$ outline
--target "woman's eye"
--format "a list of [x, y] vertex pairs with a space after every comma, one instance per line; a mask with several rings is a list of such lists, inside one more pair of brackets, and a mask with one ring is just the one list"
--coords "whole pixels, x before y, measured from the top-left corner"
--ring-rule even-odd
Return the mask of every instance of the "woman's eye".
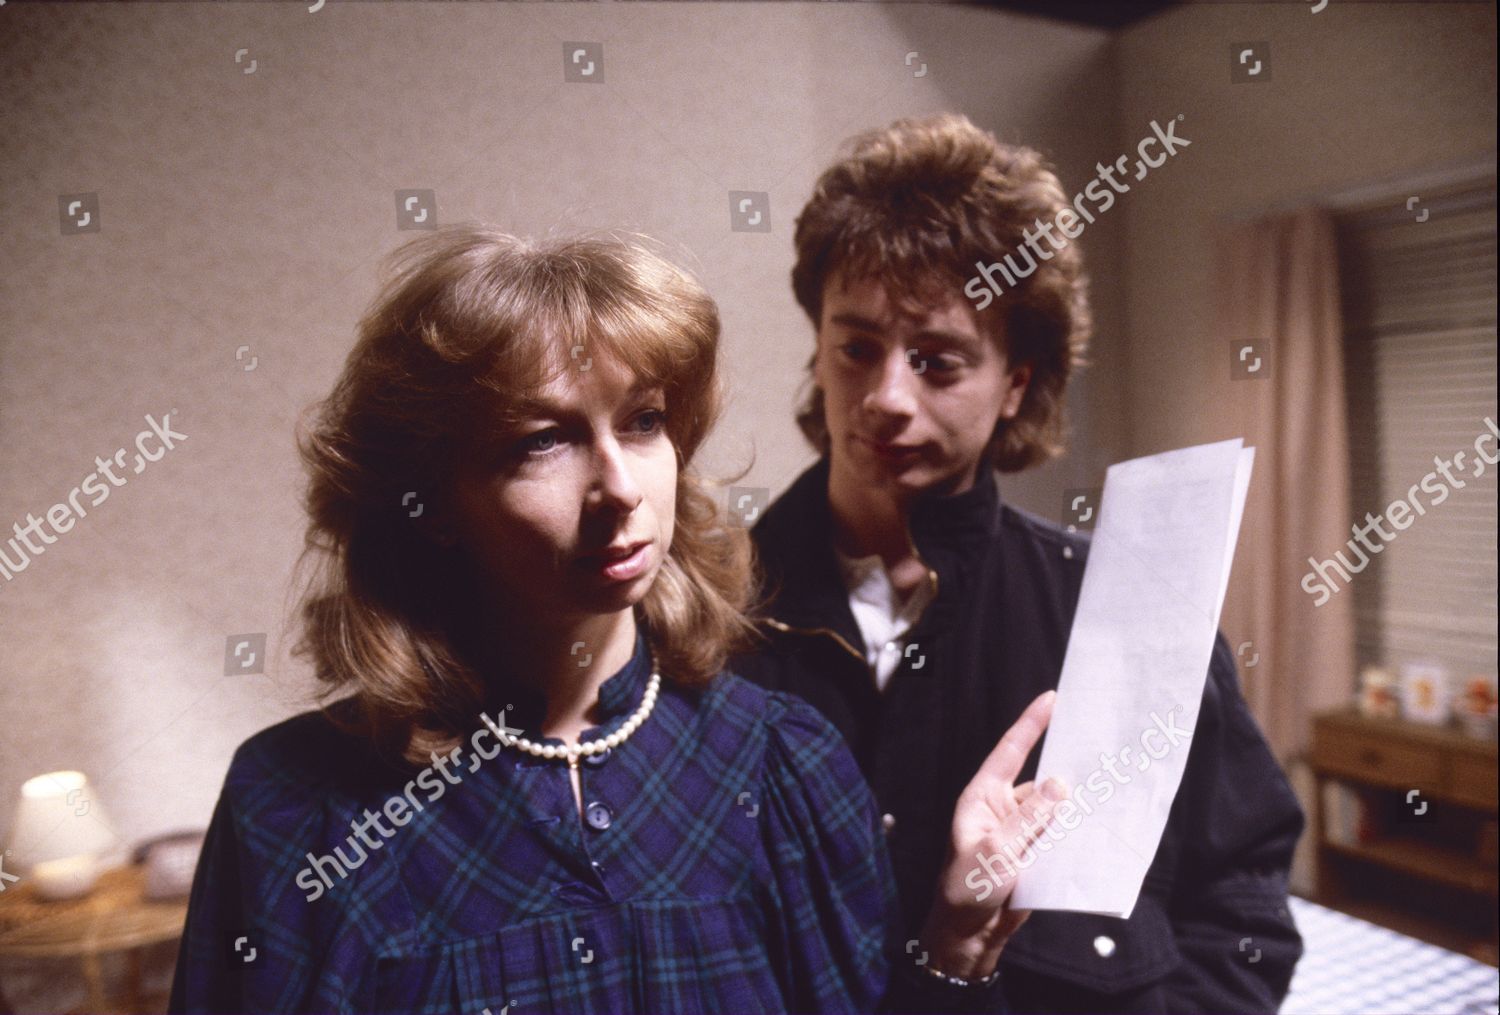
[[554, 427], [544, 430], [538, 431], [521, 439], [518, 445], [519, 450], [526, 454], [544, 454], [556, 447], [558, 442], [558, 432]]
[[665, 411], [660, 409], [648, 409], [639, 414], [635, 419], [634, 424], [639, 433], [648, 435], [654, 434], [663, 428], [666, 416]]

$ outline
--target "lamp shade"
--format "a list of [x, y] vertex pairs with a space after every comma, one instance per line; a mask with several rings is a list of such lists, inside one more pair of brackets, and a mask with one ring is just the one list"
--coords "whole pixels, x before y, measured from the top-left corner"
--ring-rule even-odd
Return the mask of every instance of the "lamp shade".
[[59, 771], [33, 777], [23, 784], [11, 839], [11, 850], [21, 869], [30, 869], [39, 891], [57, 898], [89, 890], [97, 873], [97, 858], [120, 841], [83, 772]]

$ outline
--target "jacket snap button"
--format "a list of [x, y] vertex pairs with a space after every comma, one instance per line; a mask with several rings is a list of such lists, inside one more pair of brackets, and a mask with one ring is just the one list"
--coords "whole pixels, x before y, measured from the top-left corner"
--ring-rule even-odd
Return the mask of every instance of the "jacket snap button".
[[1098, 955], [1104, 958], [1108, 958], [1114, 953], [1116, 946], [1115, 942], [1111, 937], [1104, 935], [1100, 935], [1095, 938], [1093, 942], [1094, 948]]
[[612, 813], [608, 807], [600, 802], [596, 801], [588, 804], [585, 813], [586, 820], [590, 826], [597, 830], [604, 830], [610, 827], [612, 819]]
[[585, 763], [597, 767], [603, 765], [606, 760], [610, 755], [612, 748], [606, 746], [603, 750], [591, 755], [586, 755], [584, 758]]
[[882, 824], [882, 831], [884, 835], [889, 836], [892, 832], [896, 824], [896, 818], [891, 814], [887, 813], [882, 816], [881, 822]]

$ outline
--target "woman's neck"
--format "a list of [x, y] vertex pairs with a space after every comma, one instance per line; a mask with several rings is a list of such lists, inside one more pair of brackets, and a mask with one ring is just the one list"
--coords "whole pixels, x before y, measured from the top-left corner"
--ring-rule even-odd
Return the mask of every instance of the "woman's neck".
[[614, 614], [584, 616], [568, 623], [547, 625], [534, 618], [531, 622], [507, 627], [512, 632], [487, 647], [494, 672], [535, 692], [546, 702], [542, 728], [531, 734], [573, 741], [585, 730], [597, 724], [598, 691], [604, 682], [627, 664], [634, 653], [637, 631], [633, 609], [626, 609]]

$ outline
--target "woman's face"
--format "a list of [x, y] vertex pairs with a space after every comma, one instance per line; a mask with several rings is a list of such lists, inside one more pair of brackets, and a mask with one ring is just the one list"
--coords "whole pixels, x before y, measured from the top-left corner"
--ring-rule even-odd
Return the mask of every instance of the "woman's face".
[[461, 464], [452, 489], [453, 532], [486, 587], [491, 602], [524, 623], [553, 627], [582, 617], [629, 609], [644, 598], [667, 554], [673, 535], [677, 473], [676, 451], [665, 430], [665, 396], [660, 388], [644, 387], [634, 374], [612, 357], [594, 356], [583, 368], [574, 363], [540, 392], [540, 408], [506, 437]]

